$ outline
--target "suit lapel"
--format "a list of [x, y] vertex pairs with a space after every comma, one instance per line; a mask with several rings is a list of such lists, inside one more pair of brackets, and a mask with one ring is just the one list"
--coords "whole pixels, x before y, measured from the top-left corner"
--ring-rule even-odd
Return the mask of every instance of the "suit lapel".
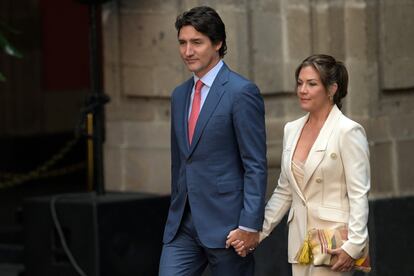
[[174, 113], [175, 119], [174, 118], [175, 129], [177, 130], [178, 142], [180, 148], [181, 148], [182, 152], [188, 155], [189, 146], [188, 139], [188, 112], [191, 95], [192, 88], [194, 82], [192, 77], [185, 84], [182, 90], [182, 94], [180, 92], [175, 100], [176, 110]]
[[293, 127], [297, 130], [291, 141], [291, 144], [289, 145], [290, 149], [290, 153], [288, 163], [288, 175], [293, 186], [296, 192], [301, 198], [305, 203], [305, 198], [302, 192], [297, 183], [292, 171], [292, 163], [293, 157], [296, 147], [297, 144], [303, 128], [307, 120], [308, 120], [309, 114], [307, 114], [307, 115], [301, 118], [297, 123], [297, 127]]
[[224, 84], [228, 81], [229, 69], [224, 63], [216, 77], [210, 89], [207, 97], [200, 112], [196, 125], [192, 141], [189, 152], [190, 156], [195, 149], [204, 130], [206, 125], [214, 111], [222, 96], [225, 91]]
[[317, 138], [310, 151], [304, 167], [304, 188], [305, 188], [314, 172], [322, 160], [325, 154], [328, 142], [334, 128], [342, 112], [334, 105]]

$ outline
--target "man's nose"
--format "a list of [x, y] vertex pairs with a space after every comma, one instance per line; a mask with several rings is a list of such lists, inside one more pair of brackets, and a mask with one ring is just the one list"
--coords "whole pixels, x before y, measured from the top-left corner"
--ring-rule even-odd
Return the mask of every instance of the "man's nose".
[[193, 54], [193, 50], [191, 44], [187, 44], [185, 50], [185, 55], [187, 56], [191, 56]]

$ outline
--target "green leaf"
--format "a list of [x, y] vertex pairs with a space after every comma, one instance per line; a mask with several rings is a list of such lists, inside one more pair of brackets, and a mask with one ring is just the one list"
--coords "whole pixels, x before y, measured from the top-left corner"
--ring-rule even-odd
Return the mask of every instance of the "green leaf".
[[22, 58], [24, 56], [12, 45], [11, 45], [4, 35], [0, 32], [0, 48], [7, 54], [18, 58]]
[[6, 81], [6, 77], [0, 72], [0, 81], [2, 82]]
[[8, 55], [13, 56], [18, 58], [22, 58], [23, 56], [20, 51], [17, 50], [17, 49], [10, 45], [7, 45], [4, 50]]

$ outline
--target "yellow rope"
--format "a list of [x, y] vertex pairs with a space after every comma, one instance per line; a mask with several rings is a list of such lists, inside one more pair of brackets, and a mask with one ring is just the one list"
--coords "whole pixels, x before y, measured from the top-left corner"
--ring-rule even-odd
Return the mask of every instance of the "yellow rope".
[[74, 164], [61, 168], [53, 170], [50, 170], [57, 162], [64, 158], [64, 157], [76, 144], [79, 140], [79, 137], [75, 137], [75, 138], [67, 142], [65, 146], [63, 147], [54, 155], [48, 160], [39, 166], [35, 169], [26, 173], [0, 172], [0, 179], [6, 180], [4, 182], [0, 182], [0, 189], [10, 187], [16, 186], [25, 182], [36, 179], [54, 177], [64, 175], [78, 171], [85, 168], [86, 166], [85, 162], [81, 162]]

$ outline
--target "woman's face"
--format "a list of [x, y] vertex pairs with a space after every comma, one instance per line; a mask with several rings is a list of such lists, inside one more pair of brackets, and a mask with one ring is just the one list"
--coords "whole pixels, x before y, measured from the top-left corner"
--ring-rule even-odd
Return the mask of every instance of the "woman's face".
[[306, 66], [301, 69], [298, 77], [297, 84], [297, 94], [299, 99], [300, 105], [302, 109], [308, 112], [313, 112], [324, 109], [330, 107], [332, 103], [329, 98], [329, 95], [327, 90], [324, 86], [320, 78], [318, 71], [312, 66]]

